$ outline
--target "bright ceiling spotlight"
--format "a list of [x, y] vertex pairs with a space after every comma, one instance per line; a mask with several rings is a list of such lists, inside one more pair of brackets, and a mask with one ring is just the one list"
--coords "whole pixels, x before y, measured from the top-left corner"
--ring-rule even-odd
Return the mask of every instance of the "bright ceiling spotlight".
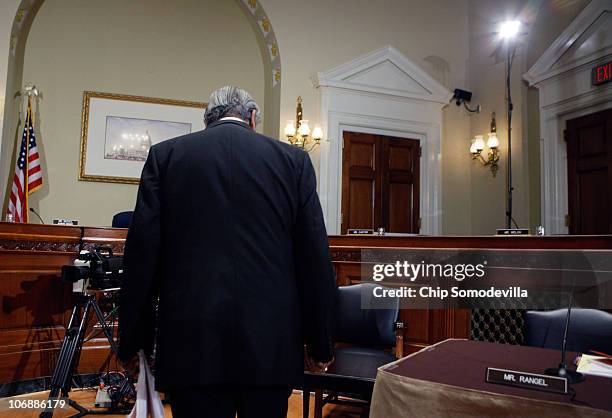
[[509, 39], [513, 38], [518, 34], [521, 24], [521, 22], [517, 20], [513, 20], [511, 21], [507, 21], [502, 23], [499, 30], [499, 36], [503, 39]]

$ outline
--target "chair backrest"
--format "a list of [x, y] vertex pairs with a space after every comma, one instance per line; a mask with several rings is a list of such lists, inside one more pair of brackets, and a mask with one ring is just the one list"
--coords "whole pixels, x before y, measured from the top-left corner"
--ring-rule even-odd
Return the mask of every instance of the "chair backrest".
[[121, 228], [129, 228], [131, 225], [132, 220], [133, 216], [133, 211], [123, 211], [125, 212], [121, 212], [114, 215], [112, 221], [112, 227]]
[[369, 306], [375, 306], [374, 302], [373, 289], [380, 286], [372, 283], [363, 283], [358, 285], [344, 286], [339, 286], [338, 291], [334, 338], [338, 342], [368, 347], [395, 346], [395, 323], [398, 317], [399, 307], [399, 301], [396, 297], [393, 301], [385, 300], [385, 309], [363, 309]]
[[[572, 309], [568, 331], [567, 350], [586, 354], [589, 350], [595, 350], [607, 353], [612, 353], [612, 314], [603, 311], [592, 309], [577, 309]], [[567, 312], [567, 308], [550, 311], [529, 311], [525, 313], [526, 345], [549, 348], [560, 349], [562, 342]]]

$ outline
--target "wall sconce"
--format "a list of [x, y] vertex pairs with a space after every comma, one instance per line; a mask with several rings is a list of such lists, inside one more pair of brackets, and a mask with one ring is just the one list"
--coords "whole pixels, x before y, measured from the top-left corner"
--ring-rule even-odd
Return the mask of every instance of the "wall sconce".
[[313, 150], [320, 144], [322, 137], [322, 131], [321, 127], [317, 126], [311, 131], [308, 122], [308, 120], [302, 119], [302, 99], [299, 95], [297, 99], [296, 117], [295, 121], [289, 120], [284, 130], [284, 133], [287, 138], [289, 143], [302, 149], [309, 153]]
[[499, 138], [497, 137], [496, 128], [495, 113], [492, 113], [492, 118], [490, 128], [486, 145], [489, 149], [487, 156], [483, 157], [482, 152], [485, 147], [485, 143], [483, 135], [476, 135], [471, 142], [470, 151], [473, 160], [479, 160], [485, 166], [489, 166], [493, 176], [495, 177], [499, 168], [498, 163], [500, 158], [499, 151]]

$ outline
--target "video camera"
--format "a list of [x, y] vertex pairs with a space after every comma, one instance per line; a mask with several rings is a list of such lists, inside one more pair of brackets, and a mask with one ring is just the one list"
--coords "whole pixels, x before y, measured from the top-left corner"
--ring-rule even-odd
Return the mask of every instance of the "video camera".
[[120, 288], [123, 275], [123, 257], [114, 256], [111, 247], [95, 247], [93, 252], [83, 251], [78, 255], [77, 260], [81, 261], [80, 265], [64, 265], [61, 269], [61, 279], [67, 282], [75, 283], [82, 279], [87, 282], [87, 288], [91, 290], [106, 290]]

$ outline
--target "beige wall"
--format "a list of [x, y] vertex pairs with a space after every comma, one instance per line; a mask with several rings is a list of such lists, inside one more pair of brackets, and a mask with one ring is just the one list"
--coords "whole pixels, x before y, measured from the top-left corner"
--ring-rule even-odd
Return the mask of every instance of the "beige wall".
[[90, 1], [76, 0], [45, 0], [35, 19], [27, 41], [22, 80], [34, 82], [43, 93], [39, 108], [38, 128], [45, 164], [45, 188], [33, 195], [32, 204], [48, 220], [58, 217], [74, 218], [87, 225], [109, 225], [113, 214], [120, 211], [133, 209], [138, 186], [77, 181], [83, 90], [89, 90], [187, 100], [206, 101], [211, 90], [225, 84], [236, 84], [248, 89], [259, 103], [264, 103], [264, 75], [261, 54], [253, 31], [244, 14], [234, 1], [164, 0], [141, 0], [128, 2], [121, 0]]
[[[528, 19], [530, 34], [519, 50], [513, 69], [513, 97], [515, 105], [513, 131], [515, 217], [521, 226], [535, 226], [539, 221], [539, 152], [537, 94], [528, 90], [520, 77], [589, 1], [585, 0], [527, 2], [523, 0], [498, 1], [494, 0], [424, 1], [417, 0], [337, 1], [259, 0], [269, 17], [279, 45], [282, 62], [282, 81], [279, 130], [294, 116], [296, 96], [303, 96], [305, 118], [318, 123], [316, 96], [309, 77], [387, 44], [394, 46], [449, 89], [459, 87], [474, 91], [473, 104], [481, 104], [484, 112], [474, 116], [452, 104], [445, 108], [442, 142], [442, 203], [443, 234], [490, 234], [505, 223], [506, 130], [503, 53], [496, 62], [494, 35], [498, 23], [511, 15]], [[209, 90], [221, 84], [236, 83], [246, 87], [263, 103], [265, 73], [253, 28], [234, 1], [156, 0], [107, 1], [46, 0], [33, 24], [26, 50], [23, 82], [34, 81], [42, 90], [40, 130], [50, 187], [39, 194], [41, 211], [46, 218], [61, 216], [76, 217], [86, 224], [108, 224], [112, 213], [132, 207], [136, 186], [76, 182], [82, 89], [88, 89], [203, 101]], [[469, 138], [489, 132], [490, 112], [496, 111], [502, 156], [500, 171], [496, 178], [468, 156]], [[318, 165], [318, 153], [313, 153], [313, 161]], [[6, 143], [0, 151], [6, 157]], [[9, 31], [0, 21], [0, 30]], [[116, 71], [116, 62], [124, 67]], [[268, 133], [277, 128], [265, 127]], [[19, 0], [7, 2], [16, 6]]]
[[[468, 43], [467, 1], [376, 0], [335, 1], [323, 0], [260, 0], [272, 22], [279, 44], [283, 68], [283, 81], [281, 95], [281, 129], [288, 119], [294, 119], [296, 96], [303, 97], [304, 118], [317, 123], [315, 93], [309, 78], [316, 73], [327, 70], [385, 45], [391, 44], [448, 88], [465, 87], [467, 82], [466, 65], [469, 50]], [[453, 105], [444, 109], [444, 128], [442, 144], [443, 233], [470, 233], [470, 187], [469, 156], [466, 152], [469, 133], [469, 117], [466, 112]], [[318, 156], [315, 152], [313, 159], [318, 166]]]
[[496, 112], [498, 133], [501, 143], [501, 156], [500, 171], [494, 179], [489, 171], [476, 162], [471, 165], [471, 232], [475, 234], [493, 234], [496, 228], [505, 226], [507, 166], [507, 128], [505, 82], [505, 46], [495, 39], [494, 33], [500, 22], [509, 18], [517, 18], [522, 21], [527, 34], [520, 37], [517, 52], [512, 71], [512, 96], [514, 107], [512, 128], [513, 182], [513, 214], [519, 226], [534, 228], [541, 223], [540, 210], [540, 181], [539, 106], [537, 90], [528, 88], [522, 77], [534, 63], [586, 5], [589, 0], [572, 0], [561, 2], [550, 0], [531, 2], [524, 0], [507, 0], [502, 3], [497, 0], [470, 0], [469, 15], [470, 39], [470, 58], [469, 69], [471, 89], [474, 93], [474, 102], [483, 105], [482, 113], [473, 117], [471, 123], [471, 136], [478, 134], [486, 135], [489, 130], [491, 112]]
[[[470, 35], [470, 82], [474, 103], [482, 106], [482, 113], [471, 116], [471, 137], [478, 134], [486, 136], [489, 131], [492, 111], [496, 113], [497, 132], [500, 142], [500, 156], [499, 171], [494, 178], [488, 167], [484, 167], [477, 161], [471, 162], [471, 206], [472, 234], [494, 235], [496, 229], [506, 227], [506, 198], [508, 159], [505, 81], [506, 47], [495, 35], [500, 22], [511, 16], [519, 16], [523, 1], [509, 1], [505, 3], [506, 7], [499, 7], [499, 2], [495, 0], [471, 0], [469, 13]], [[522, 97], [523, 93], [524, 53], [519, 46], [513, 65], [511, 82], [514, 107], [512, 128], [513, 204], [513, 215], [520, 227], [528, 226], [528, 166], [525, 159], [526, 151], [525, 143], [526, 138], [522, 131], [521, 117], [523, 109]]]

